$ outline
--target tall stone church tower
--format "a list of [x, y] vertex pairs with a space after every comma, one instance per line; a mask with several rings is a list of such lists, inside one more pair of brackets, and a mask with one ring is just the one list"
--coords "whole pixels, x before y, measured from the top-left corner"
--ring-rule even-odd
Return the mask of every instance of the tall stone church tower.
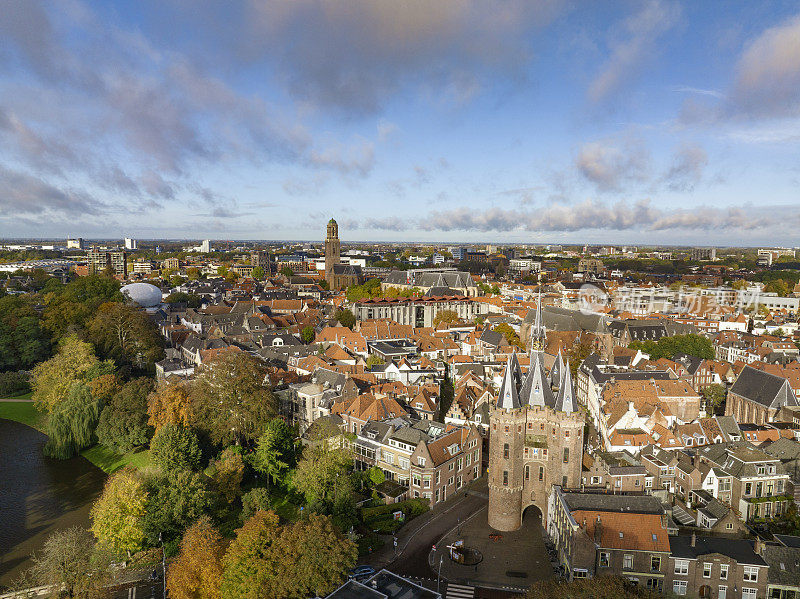
[[338, 224], [332, 217], [327, 226], [327, 234], [325, 242], [325, 267], [326, 279], [333, 289], [333, 282], [334, 266], [340, 264], [340, 242], [338, 234]]
[[512, 532], [521, 526], [523, 513], [529, 505], [535, 505], [546, 518], [548, 495], [553, 484], [575, 489], [580, 484], [583, 438], [584, 416], [578, 411], [569, 365], [563, 363], [560, 352], [553, 368], [548, 375], [544, 369], [544, 345], [546, 332], [542, 321], [540, 296], [534, 325], [531, 332], [530, 367], [524, 378], [515, 353], [510, 356], [505, 370], [496, 405], [490, 413], [489, 460], [488, 473], [489, 500], [488, 523], [493, 529]]

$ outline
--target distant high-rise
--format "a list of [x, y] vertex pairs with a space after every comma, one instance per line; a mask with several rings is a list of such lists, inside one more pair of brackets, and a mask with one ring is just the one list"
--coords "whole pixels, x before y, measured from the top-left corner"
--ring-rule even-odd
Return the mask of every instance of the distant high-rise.
[[200, 246], [200, 251], [203, 253], [210, 253], [212, 250], [211, 241], [208, 239], [204, 240], [203, 240]]
[[67, 249], [77, 249], [84, 250], [84, 242], [83, 238], [72, 238], [67, 240]]
[[105, 248], [101, 248], [94, 246], [87, 251], [88, 274], [102, 274], [108, 271], [118, 278], [126, 278], [128, 273], [127, 266], [127, 255], [125, 251], [121, 250], [109, 250]]
[[705, 260], [716, 261], [716, 248], [692, 248], [690, 256], [691, 260]]
[[126, 250], [137, 250], [138, 248], [137, 240], [132, 238], [125, 238], [124, 241], [124, 245]]

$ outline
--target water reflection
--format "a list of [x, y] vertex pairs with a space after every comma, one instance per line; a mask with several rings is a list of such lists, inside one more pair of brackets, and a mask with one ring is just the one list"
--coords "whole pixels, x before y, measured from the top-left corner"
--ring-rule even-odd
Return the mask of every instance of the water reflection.
[[63, 461], [45, 458], [42, 454], [42, 447], [46, 441], [46, 436], [27, 426], [16, 422], [0, 419], [0, 590], [30, 565], [29, 557], [31, 552], [40, 548], [48, 535], [54, 530], [79, 524], [88, 527], [88, 514], [92, 503], [101, 492], [105, 474], [83, 457]]

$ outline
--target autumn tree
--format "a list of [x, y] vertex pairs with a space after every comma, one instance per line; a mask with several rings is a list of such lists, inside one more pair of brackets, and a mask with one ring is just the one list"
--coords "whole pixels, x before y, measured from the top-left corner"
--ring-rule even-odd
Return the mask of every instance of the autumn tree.
[[135, 447], [147, 444], [152, 435], [152, 429], [147, 422], [147, 398], [153, 386], [152, 379], [142, 377], [129, 382], [119, 391], [112, 398], [102, 411], [96, 432], [99, 442], [122, 453], [128, 452]]
[[263, 268], [259, 266], [256, 266], [252, 271], [252, 275], [253, 279], [258, 280], [263, 280], [265, 277], [265, 273]]
[[159, 382], [157, 388], [149, 395], [147, 410], [149, 416], [148, 424], [154, 427], [156, 431], [166, 424], [173, 424], [188, 427], [193, 423], [193, 417], [192, 404], [190, 396], [190, 388], [187, 382], [167, 380]]
[[592, 578], [578, 579], [571, 582], [560, 582], [552, 579], [535, 582], [530, 588], [525, 598], [530, 599], [539, 599], [543, 597], [558, 597], [562, 599], [645, 599], [663, 596], [659, 592], [657, 596], [643, 587], [631, 585], [626, 579], [614, 576], [603, 575]]
[[124, 298], [120, 291], [120, 283], [112, 278], [97, 275], [83, 276], [71, 281], [56, 292], [45, 294], [44, 300], [46, 305], [43, 314], [43, 324], [53, 335], [56, 340], [75, 334], [84, 330], [88, 322], [93, 318], [101, 304], [108, 302], [122, 302]]
[[200, 466], [202, 454], [197, 436], [191, 430], [177, 424], [167, 424], [157, 431], [151, 442], [151, 458], [154, 464], [166, 472], [178, 470], [197, 470]]
[[145, 540], [144, 519], [146, 512], [147, 494], [142, 477], [136, 470], [126, 468], [111, 475], [107, 480], [102, 494], [92, 507], [90, 513], [92, 523], [91, 530], [98, 539], [99, 544], [118, 554], [131, 554], [141, 549]]
[[222, 574], [222, 559], [225, 552], [225, 543], [221, 536], [207, 516], [203, 516], [187, 529], [181, 541], [179, 555], [168, 567], [166, 584], [169, 596], [173, 599], [219, 599]]
[[358, 553], [356, 544], [343, 536], [333, 523], [330, 517], [318, 514], [311, 514], [308, 519], [300, 520], [284, 527], [272, 550], [278, 555], [276, 559], [278, 570], [282, 575], [278, 577], [279, 584], [275, 598], [302, 599], [313, 596], [325, 596], [344, 582], [350, 569], [355, 565]]
[[260, 599], [264, 597], [278, 598], [279, 583], [276, 579], [279, 574], [272, 547], [280, 532], [279, 517], [272, 511], [259, 511], [236, 531], [236, 537], [229, 547], [223, 559], [223, 574], [221, 586], [221, 595], [227, 599]]
[[55, 531], [47, 537], [41, 550], [32, 556], [33, 565], [29, 584], [35, 586], [54, 586], [60, 589], [69, 597], [81, 598], [99, 597], [103, 585], [108, 581], [102, 552], [96, 552], [94, 538], [90, 532], [83, 528], [77, 526]]
[[33, 369], [31, 381], [33, 392], [32, 399], [40, 411], [49, 412], [61, 401], [67, 397], [67, 393], [74, 382], [86, 380], [98, 362], [91, 344], [80, 341], [76, 336], [69, 336], [62, 342], [56, 355], [52, 358], [38, 365]]
[[440, 310], [436, 315], [433, 320], [433, 326], [435, 327], [442, 323], [449, 324], [453, 324], [459, 320], [459, 316], [455, 311], [451, 310]]
[[511, 326], [505, 323], [502, 323], [493, 329], [498, 333], [502, 334], [508, 343], [521, 349], [525, 350], [524, 343], [520, 339], [518, 335]]
[[101, 305], [89, 325], [89, 336], [104, 357], [113, 358], [117, 364], [125, 364], [140, 368], [144, 368], [163, 358], [164, 353], [162, 340], [154, 323], [143, 310], [117, 302], [109, 302]]
[[213, 473], [212, 477], [217, 490], [227, 503], [231, 503], [241, 495], [241, 484], [244, 474], [245, 465], [240, 451], [237, 451], [234, 447], [229, 447], [222, 451], [218, 459], [212, 461]]
[[267, 425], [257, 442], [255, 451], [251, 454], [250, 459], [254, 470], [265, 476], [274, 484], [280, 484], [284, 482], [289, 471], [296, 464], [295, 444], [291, 427], [283, 420], [279, 418], [274, 418]]
[[338, 322], [343, 326], [352, 329], [354, 326], [356, 321], [355, 317], [352, 312], [348, 309], [344, 309], [336, 312], [335, 317]]
[[577, 380], [577, 372], [584, 361], [593, 351], [593, 346], [591, 342], [586, 340], [577, 341], [567, 350], [566, 355], [567, 360], [568, 360], [573, 381]]
[[267, 371], [264, 363], [244, 352], [228, 350], [219, 354], [200, 367], [193, 389], [193, 405], [197, 414], [198, 427], [205, 431], [214, 442], [222, 445], [237, 444], [254, 440], [277, 411], [276, 399], [266, 385]]

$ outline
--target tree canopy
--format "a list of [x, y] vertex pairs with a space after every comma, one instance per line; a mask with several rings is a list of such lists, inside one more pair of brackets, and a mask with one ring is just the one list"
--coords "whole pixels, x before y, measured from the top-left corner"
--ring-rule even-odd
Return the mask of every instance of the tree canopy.
[[169, 596], [173, 599], [219, 599], [222, 574], [222, 560], [225, 550], [225, 542], [208, 517], [204, 515], [187, 529], [181, 541], [179, 555], [168, 567], [166, 584]]
[[107, 480], [102, 494], [92, 507], [90, 513], [92, 523], [91, 530], [97, 538], [99, 543], [117, 554], [133, 553], [141, 549], [145, 540], [144, 521], [148, 496], [140, 472], [127, 468], [111, 475]]
[[705, 359], [714, 359], [715, 355], [712, 342], [705, 336], [694, 334], [663, 337], [657, 341], [635, 341], [629, 344], [630, 349], [637, 349], [650, 355], [651, 360], [663, 358], [672, 359], [678, 352]]

